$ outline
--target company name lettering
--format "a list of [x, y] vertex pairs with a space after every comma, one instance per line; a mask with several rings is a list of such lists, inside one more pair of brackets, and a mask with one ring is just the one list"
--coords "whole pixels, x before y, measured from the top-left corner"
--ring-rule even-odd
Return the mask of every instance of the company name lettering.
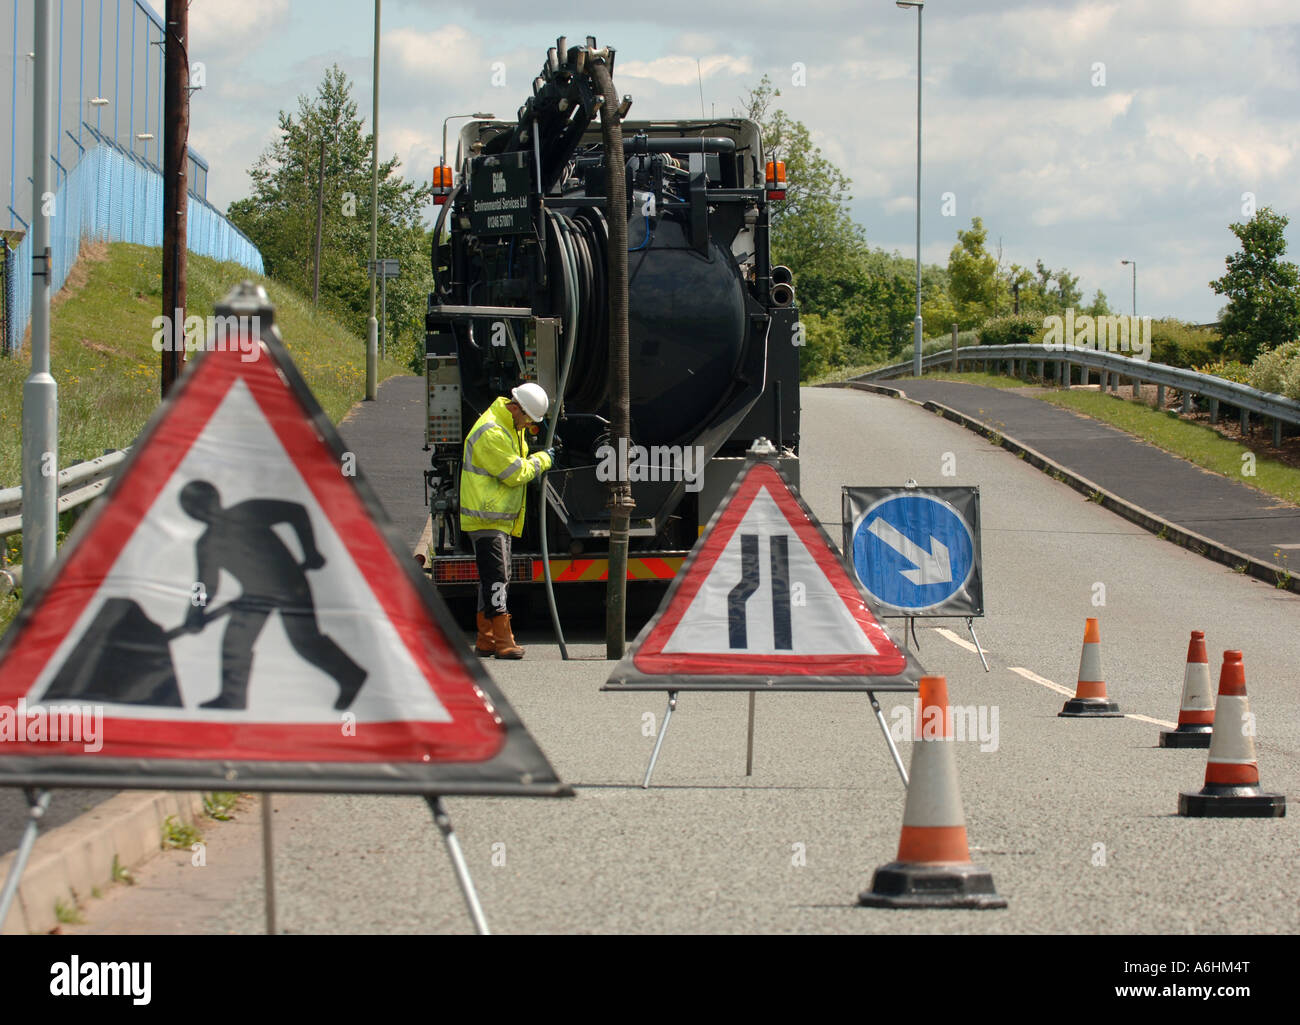
[[1073, 349], [1134, 353], [1136, 358], [1144, 361], [1149, 360], [1151, 352], [1151, 317], [1102, 316], [1076, 315], [1074, 308], [1068, 308], [1063, 317], [1054, 315], [1044, 318], [1044, 336], [1041, 343], [1044, 350], [1057, 352]]
[[82, 962], [77, 955], [72, 955], [68, 962], [56, 962], [51, 965], [50, 993], [54, 996], [84, 997], [89, 996], [131, 996], [133, 1004], [138, 1006], [149, 1005], [151, 998], [151, 962]]
[[597, 479], [603, 482], [616, 481], [638, 482], [685, 481], [687, 492], [697, 492], [702, 489], [703, 451], [699, 446], [652, 446], [648, 449], [639, 445], [628, 446], [626, 439], [620, 438], [617, 453], [611, 445], [603, 445], [595, 452], [599, 461], [596, 468]]
[[212, 351], [239, 351], [243, 362], [254, 362], [259, 356], [261, 327], [259, 316], [211, 316], [204, 318], [194, 315], [183, 318], [183, 310], [177, 309], [174, 317], [160, 316], [153, 318], [152, 325], [154, 329], [153, 348], [158, 352], [184, 351], [189, 353], [201, 350]]
[[88, 706], [65, 705], [50, 707], [39, 706], [29, 709], [25, 699], [19, 698], [16, 708], [0, 705], [0, 743], [82, 743], [86, 753], [96, 753], [103, 748], [103, 710], [101, 706]]

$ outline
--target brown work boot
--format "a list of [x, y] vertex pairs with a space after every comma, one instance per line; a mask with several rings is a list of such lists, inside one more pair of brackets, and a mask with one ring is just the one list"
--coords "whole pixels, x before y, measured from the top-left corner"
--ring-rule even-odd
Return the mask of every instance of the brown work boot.
[[493, 634], [492, 622], [481, 610], [477, 615], [477, 628], [478, 632], [475, 644], [475, 653], [482, 657], [489, 657], [495, 654], [496, 646]]
[[499, 659], [522, 659], [526, 650], [516, 644], [511, 629], [511, 616], [507, 614], [501, 614], [492, 618], [493, 637], [495, 642], [495, 657]]

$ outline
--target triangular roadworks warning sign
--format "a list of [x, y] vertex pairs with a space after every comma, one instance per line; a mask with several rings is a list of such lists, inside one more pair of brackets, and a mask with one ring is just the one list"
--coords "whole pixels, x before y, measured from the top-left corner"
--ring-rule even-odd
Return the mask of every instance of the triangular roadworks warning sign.
[[568, 792], [475, 657], [438, 596], [396, 537], [356, 463], [302, 380], [279, 339], [264, 292], [242, 285], [216, 315], [244, 315], [240, 330], [198, 356], [148, 426], [106, 496], [82, 519], [41, 592], [31, 595], [0, 651], [0, 784], [379, 792], [433, 794], [559, 794]]
[[772, 461], [750, 457], [651, 621], [644, 627], [603, 688], [673, 690], [915, 690], [921, 667], [894, 643], [871, 608], [870, 601], [801, 497]]

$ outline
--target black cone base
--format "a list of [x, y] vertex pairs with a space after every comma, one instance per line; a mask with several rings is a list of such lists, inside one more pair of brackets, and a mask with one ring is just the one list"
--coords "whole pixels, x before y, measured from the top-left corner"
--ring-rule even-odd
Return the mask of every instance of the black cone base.
[[1185, 729], [1179, 728], [1178, 730], [1161, 732], [1159, 743], [1160, 748], [1210, 748], [1212, 736], [1212, 730], [1208, 728], [1200, 729]]
[[908, 863], [894, 862], [878, 868], [874, 873], [871, 890], [860, 893], [859, 906], [890, 908], [951, 908], [990, 909], [1005, 908], [1008, 902], [996, 893], [990, 872], [971, 863]]
[[1231, 786], [1207, 784], [1200, 792], [1179, 792], [1179, 815], [1190, 817], [1261, 817], [1266, 818], [1285, 817], [1285, 796], [1281, 794], [1265, 793], [1256, 786]]
[[1058, 717], [1123, 717], [1117, 703], [1108, 699], [1090, 698], [1073, 698], [1066, 702]]

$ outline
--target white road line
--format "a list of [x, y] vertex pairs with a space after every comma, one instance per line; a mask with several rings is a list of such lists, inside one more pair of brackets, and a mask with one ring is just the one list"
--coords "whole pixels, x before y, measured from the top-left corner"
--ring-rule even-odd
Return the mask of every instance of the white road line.
[[978, 653], [978, 649], [975, 645], [961, 637], [955, 633], [945, 628], [934, 628], [934, 632], [971, 653]]
[[1143, 721], [1159, 726], [1166, 727], [1170, 729], [1176, 729], [1178, 724], [1158, 719], [1135, 713], [1125, 713], [1125, 717]]
[[1026, 669], [1017, 667], [1009, 667], [1010, 671], [1019, 675], [1033, 682], [1071, 698], [1073, 698], [1075, 692], [1061, 686]]
[[[1069, 697], [1074, 697], [1074, 692], [1032, 672], [1026, 669], [1017, 667], [1009, 667], [1010, 671], [1015, 673], [1033, 682]], [[1123, 713], [1125, 717], [1134, 719], [1175, 730], [1177, 724], [1136, 713]]]

